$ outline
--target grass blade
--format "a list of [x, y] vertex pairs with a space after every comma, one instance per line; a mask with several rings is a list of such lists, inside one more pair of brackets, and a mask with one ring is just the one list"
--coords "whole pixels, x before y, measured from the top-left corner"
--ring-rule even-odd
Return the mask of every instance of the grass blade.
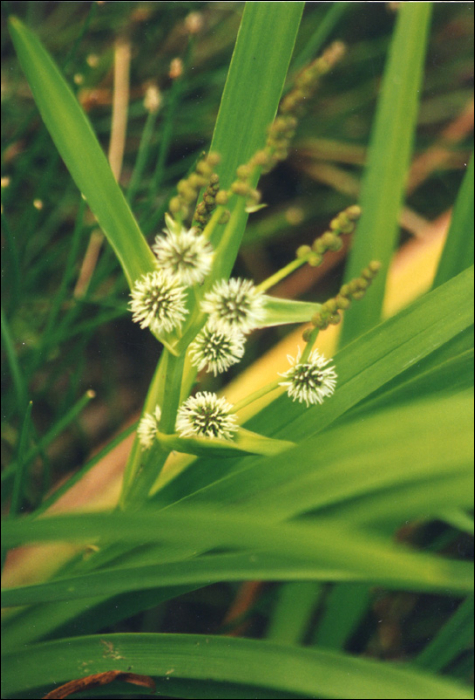
[[[245, 7], [233, 57], [231, 62], [212, 140], [211, 149], [223, 157], [217, 170], [222, 188], [228, 188], [235, 179], [237, 166], [247, 162], [253, 154], [265, 145], [267, 128], [274, 119], [285, 80], [304, 6], [304, 2], [261, 3], [247, 2]], [[235, 213], [233, 236], [223, 253], [224, 262], [221, 276], [229, 276], [237, 255], [248, 216], [243, 199], [235, 197], [228, 208]]]
[[468, 267], [474, 264], [474, 156], [473, 153], [458, 195], [453, 214], [448, 236], [437, 271], [434, 282], [434, 287], [438, 286]]
[[474, 631], [474, 599], [471, 595], [459, 606], [457, 610], [441, 629], [437, 635], [419, 655], [414, 663], [434, 672], [440, 671], [444, 668], [463, 651], [465, 643], [467, 646], [472, 642]]
[[[153, 676], [205, 680], [209, 683], [242, 683], [276, 691], [300, 693], [304, 697], [380, 698], [382, 687], [386, 698], [457, 699], [472, 698], [470, 691], [450, 680], [435, 677], [404, 665], [391, 665], [329, 651], [313, 650], [264, 642], [224, 637], [166, 634], [106, 634], [99, 637], [83, 637], [57, 640], [30, 647], [5, 658], [3, 685], [5, 698], [21, 691], [23, 699], [35, 697], [31, 691], [41, 686], [54, 686], [82, 675], [109, 671], [112, 663], [115, 669]], [[78, 659], [88, 659], [81, 674], [78, 670]]]
[[54, 62], [35, 35], [18, 18], [10, 17], [9, 22], [12, 39], [24, 72], [29, 83], [42, 118], [61, 156], [80, 191], [84, 196], [119, 259], [129, 284], [144, 273], [154, 269], [153, 256], [126, 202], [124, 195], [115, 180], [106, 157], [101, 148], [87, 118]]
[[398, 220], [411, 153], [423, 73], [425, 50], [432, 4], [408, 2], [400, 6], [389, 58], [385, 73], [374, 126], [367, 169], [363, 184], [360, 203], [363, 212], [346, 272], [347, 280], [357, 277], [370, 260], [379, 260], [382, 264], [382, 270], [367, 294], [363, 303], [357, 305], [345, 316], [341, 340], [343, 346], [380, 321], [387, 270], [397, 242]]

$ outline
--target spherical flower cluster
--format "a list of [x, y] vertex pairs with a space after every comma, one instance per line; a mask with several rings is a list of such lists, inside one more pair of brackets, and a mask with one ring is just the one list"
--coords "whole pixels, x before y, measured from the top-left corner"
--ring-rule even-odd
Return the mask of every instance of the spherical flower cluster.
[[201, 304], [202, 311], [209, 314], [209, 324], [213, 327], [224, 332], [240, 331], [242, 333], [248, 333], [258, 326], [265, 319], [264, 300], [264, 295], [256, 289], [252, 281], [238, 278], [227, 280], [220, 280], [213, 287], [211, 292], [207, 293]]
[[186, 294], [185, 288], [179, 284], [176, 279], [159, 270], [144, 275], [136, 281], [131, 294], [130, 309], [133, 313], [133, 321], [139, 323], [141, 328], [150, 327], [151, 331], [156, 333], [169, 332], [180, 327], [188, 311], [185, 306]]
[[322, 404], [325, 397], [329, 397], [333, 394], [335, 389], [337, 376], [334, 366], [327, 366], [331, 359], [327, 359], [316, 350], [311, 353], [305, 362], [300, 363], [301, 353], [299, 348], [296, 358], [288, 356], [291, 368], [281, 375], [287, 380], [279, 383], [279, 385], [287, 387], [287, 394], [291, 397], [293, 401], [305, 402], [307, 406], [318, 403]]
[[161, 415], [161, 408], [157, 405], [152, 413], [145, 413], [139, 423], [137, 430], [137, 435], [143, 450], [148, 449], [153, 445], [155, 440]]
[[235, 331], [231, 333], [206, 325], [190, 346], [189, 350], [192, 364], [200, 371], [205, 368], [208, 372], [212, 371], [215, 376], [219, 373], [225, 372], [231, 365], [240, 361], [244, 354], [245, 336], [239, 331]]
[[178, 410], [176, 424], [176, 429], [181, 437], [202, 437], [229, 440], [238, 429], [235, 415], [230, 413], [232, 406], [223, 398], [209, 392], [200, 392], [186, 400]]
[[205, 278], [210, 273], [214, 253], [211, 245], [205, 237], [199, 234], [198, 229], [192, 228], [188, 231], [182, 228], [181, 231], [165, 230], [166, 236], [156, 236], [152, 249], [156, 256], [158, 268], [176, 278], [185, 287], [201, 284]]

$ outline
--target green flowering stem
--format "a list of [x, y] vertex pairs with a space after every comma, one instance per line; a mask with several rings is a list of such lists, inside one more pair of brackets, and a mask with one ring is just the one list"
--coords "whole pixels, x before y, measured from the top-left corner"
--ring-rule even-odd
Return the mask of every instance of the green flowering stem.
[[[154, 376], [150, 385], [148, 394], [144, 404], [143, 413], [152, 413], [158, 404], [162, 410], [160, 425], [163, 432], [172, 434], [175, 428], [176, 414], [178, 409], [185, 356], [174, 356], [165, 349], [162, 354]], [[130, 501], [145, 500], [151, 487], [157, 478], [168, 456], [168, 452], [159, 451], [154, 448], [145, 454], [136, 436], [125, 471], [119, 505], [122, 509]]]
[[218, 206], [213, 213], [209, 221], [203, 230], [201, 235], [203, 235], [206, 239], [211, 240], [214, 232], [219, 224], [222, 217], [225, 211], [225, 207], [221, 206]]
[[302, 353], [300, 361], [301, 363], [305, 363], [307, 361], [315, 343], [320, 330], [320, 328], [316, 327], [308, 334], [308, 340], [305, 336], [304, 338], [306, 341], [306, 345]]
[[[160, 444], [156, 443], [152, 448], [145, 453], [140, 453], [138, 468], [135, 474], [134, 480], [131, 484], [128, 492], [127, 492], [119, 505], [124, 509], [135, 509], [143, 504], [148, 498], [150, 490], [157, 479], [169, 455], [169, 450], [164, 450]], [[139, 444], [139, 451], [141, 449]]]
[[279, 382], [282, 380], [275, 380], [274, 382], [270, 383], [263, 387], [248, 395], [236, 404], [233, 407], [233, 412], [237, 413], [241, 410], [246, 407], [250, 404], [266, 395], [271, 392], [279, 388]]
[[167, 353], [165, 360], [165, 380], [163, 384], [163, 392], [160, 397], [159, 404], [161, 406], [162, 412], [160, 423], [161, 430], [166, 433], [174, 433], [176, 418], [179, 402], [180, 392], [183, 374], [184, 362], [185, 358], [184, 354], [177, 356]]
[[272, 439], [244, 429], [240, 427], [233, 440], [225, 440], [217, 438], [206, 438], [202, 437], [186, 438], [181, 437], [176, 434], [168, 435], [161, 432], [157, 433], [157, 439], [163, 450], [171, 451], [175, 450], [181, 453], [190, 454], [199, 456], [232, 457], [238, 454], [255, 454], [269, 456], [278, 454], [294, 446], [293, 442]]
[[267, 327], [279, 325], [298, 323], [307, 323], [315, 314], [320, 312], [321, 308], [321, 304], [313, 302], [304, 302], [269, 296], [265, 295], [264, 302], [265, 317], [262, 323], [257, 324], [257, 327]]
[[256, 288], [259, 292], [264, 292], [271, 288], [291, 274], [293, 272], [308, 262], [308, 258], [302, 257], [304, 258], [297, 258], [289, 263], [281, 269], [259, 284]]
[[[241, 242], [241, 236], [239, 236], [239, 230], [243, 228], [243, 217], [247, 217], [245, 210], [246, 204], [245, 199], [241, 197], [237, 197], [236, 204], [216, 250], [215, 260], [213, 266], [213, 270], [210, 276], [212, 283], [222, 278], [228, 279], [237, 256]], [[215, 243], [213, 235], [210, 243]]]

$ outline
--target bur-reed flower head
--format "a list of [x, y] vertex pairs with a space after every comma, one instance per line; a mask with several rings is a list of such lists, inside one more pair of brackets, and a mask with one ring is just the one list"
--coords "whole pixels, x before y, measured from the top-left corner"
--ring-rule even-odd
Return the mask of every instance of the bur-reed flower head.
[[176, 429], [181, 437], [203, 437], [230, 440], [238, 428], [235, 415], [230, 413], [232, 406], [223, 398], [209, 392], [200, 392], [186, 400], [178, 410], [176, 424]]
[[245, 334], [257, 327], [265, 319], [264, 300], [264, 295], [256, 289], [252, 281], [235, 278], [228, 280], [221, 280], [216, 283], [210, 292], [206, 294], [201, 304], [202, 311], [209, 314], [209, 324], [216, 329], [226, 332], [239, 331]]
[[230, 366], [240, 361], [244, 354], [245, 337], [240, 331], [236, 330], [231, 332], [216, 328], [206, 325], [190, 346], [190, 356], [192, 364], [200, 371], [205, 368], [208, 372], [212, 371], [215, 376], [219, 373], [225, 372]]
[[214, 253], [211, 245], [207, 239], [198, 232], [194, 227], [189, 230], [182, 228], [181, 231], [164, 230], [166, 235], [156, 237], [152, 249], [156, 256], [158, 268], [174, 276], [186, 287], [201, 283], [210, 272]]
[[149, 327], [155, 333], [170, 332], [174, 329], [180, 327], [188, 311], [185, 306], [186, 294], [185, 288], [178, 283], [176, 279], [163, 271], [159, 270], [142, 275], [135, 283], [131, 294], [130, 309], [133, 313], [133, 321], [139, 323], [141, 328]]
[[137, 435], [142, 448], [145, 450], [150, 448], [153, 444], [155, 440], [161, 415], [161, 408], [157, 405], [152, 413], [145, 413], [142, 417], [137, 428]]
[[294, 401], [305, 402], [307, 406], [318, 403], [322, 404], [325, 398], [331, 396], [335, 389], [337, 376], [334, 366], [328, 366], [332, 359], [327, 359], [316, 350], [312, 351], [305, 362], [300, 362], [301, 353], [300, 347], [296, 357], [287, 356], [291, 365], [290, 369], [280, 375], [284, 377], [286, 381], [280, 382], [279, 386], [285, 386], [289, 396]]

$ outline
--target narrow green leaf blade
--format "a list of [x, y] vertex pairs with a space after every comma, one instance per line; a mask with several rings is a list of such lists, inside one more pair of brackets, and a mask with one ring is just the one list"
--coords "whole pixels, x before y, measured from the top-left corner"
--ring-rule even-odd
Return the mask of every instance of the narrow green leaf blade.
[[474, 264], [474, 156], [473, 153], [464, 178], [456, 202], [448, 235], [434, 281], [434, 287], [438, 286], [468, 267]]
[[434, 672], [440, 671], [445, 667], [464, 650], [465, 645], [470, 645], [473, 641], [474, 629], [474, 600], [473, 596], [469, 596], [458, 608], [457, 610], [415, 660], [416, 664]]
[[84, 196], [119, 259], [130, 286], [141, 275], [154, 269], [153, 256], [127, 204], [124, 196], [112, 173], [111, 169], [88, 120], [58, 68], [35, 35], [16, 16], [9, 19], [11, 35], [16, 51], [43, 120], [61, 156], [80, 191]]
[[473, 697], [469, 690], [447, 679], [438, 678], [407, 666], [384, 663], [329, 651], [305, 649], [266, 642], [225, 637], [167, 634], [107, 634], [99, 636], [63, 639], [36, 645], [5, 657], [3, 680], [4, 698], [20, 692], [24, 698], [36, 697], [30, 693], [40, 686], [54, 686], [82, 675], [104, 672], [111, 668], [151, 676], [206, 680], [211, 687], [215, 682], [242, 683], [284, 692], [301, 693], [304, 697], [353, 698], [363, 699], [380, 698], [382, 689], [387, 699], [418, 698], [431, 700], [466, 699]]
[[[222, 159], [217, 169], [222, 188], [228, 188], [236, 178], [236, 168], [245, 163], [265, 144], [267, 128], [274, 119], [284, 84], [305, 2], [247, 2], [244, 11], [220, 106], [211, 146], [211, 150], [221, 155]], [[227, 208], [235, 214], [232, 234], [221, 254], [220, 276], [228, 277], [231, 271], [238, 252], [248, 217], [243, 199], [236, 196]], [[219, 227], [218, 234], [212, 243], [217, 244], [224, 228]]]
[[382, 262], [382, 269], [361, 303], [356, 304], [345, 316], [341, 340], [343, 346], [380, 321], [387, 270], [397, 242], [398, 217], [402, 201], [416, 124], [426, 45], [432, 3], [407, 2], [400, 6], [389, 58], [386, 68], [371, 141], [368, 165], [362, 188], [361, 200], [362, 214], [346, 273], [346, 280], [360, 276], [361, 271], [372, 259]]

